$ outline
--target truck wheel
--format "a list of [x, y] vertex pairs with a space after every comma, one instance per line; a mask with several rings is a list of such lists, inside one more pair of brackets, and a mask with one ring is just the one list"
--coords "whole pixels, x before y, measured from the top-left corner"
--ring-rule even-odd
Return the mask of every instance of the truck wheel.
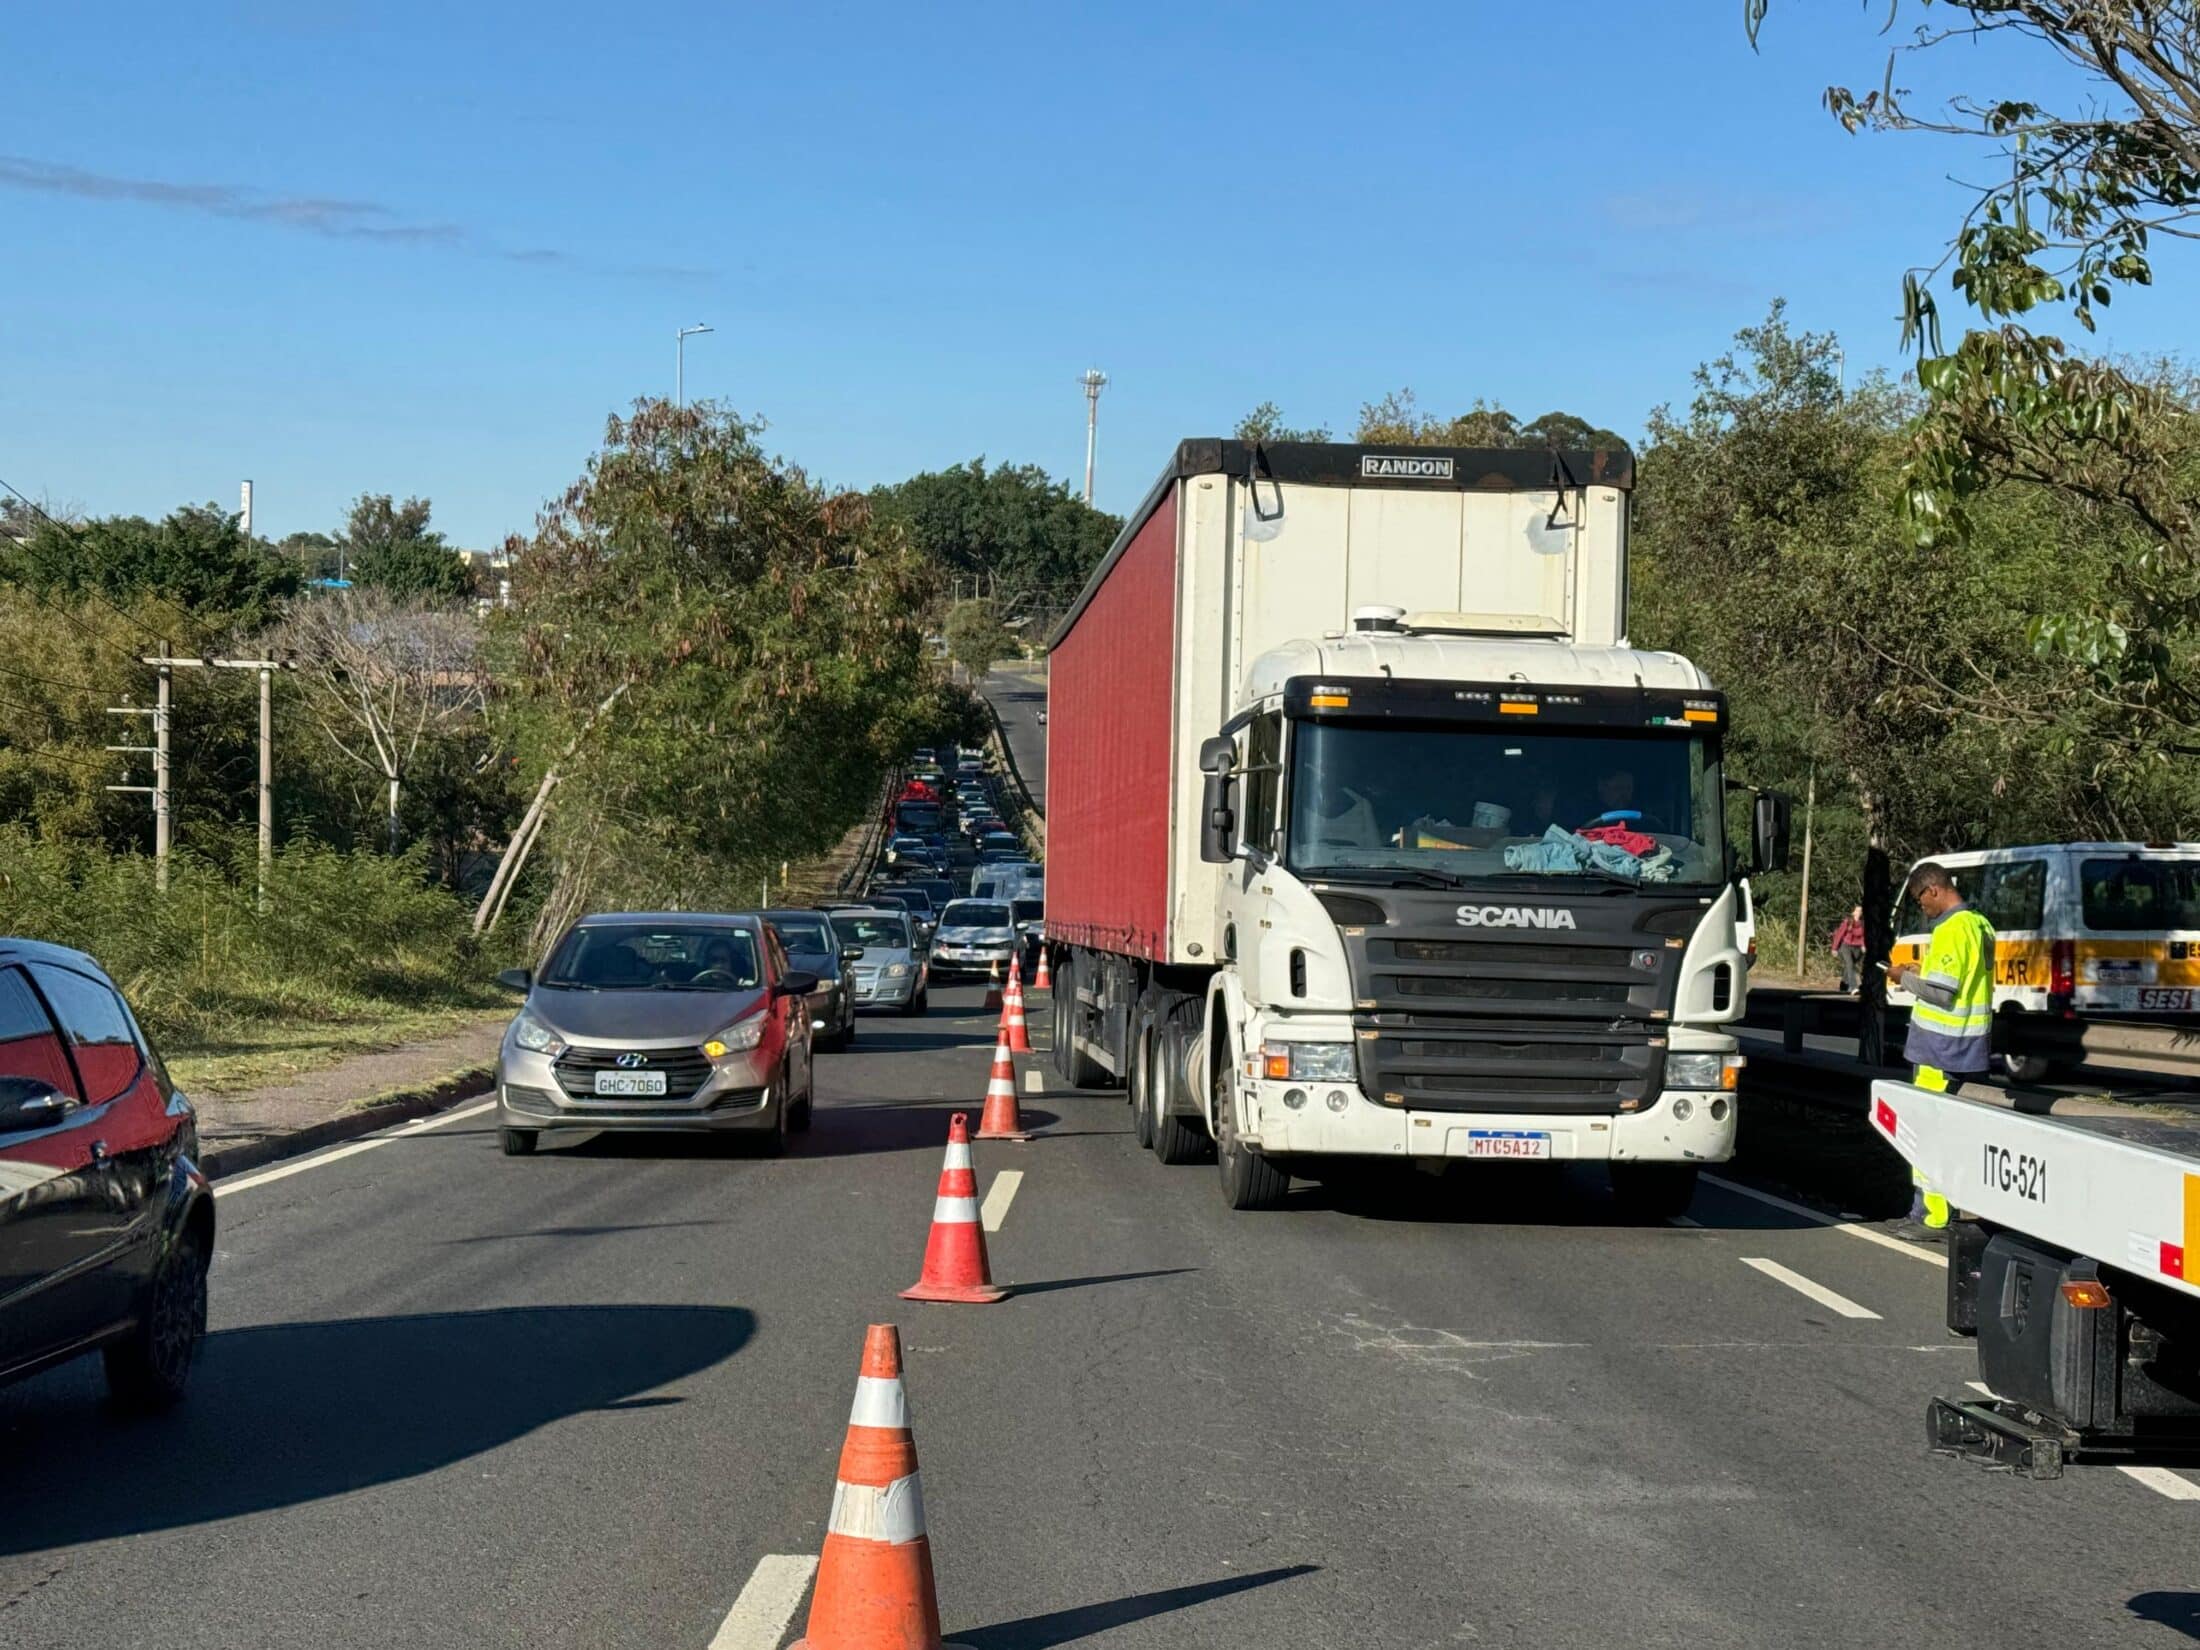
[[1150, 1148], [1154, 1145], [1153, 1122], [1155, 1076], [1154, 1062], [1158, 1051], [1159, 1040], [1150, 1010], [1141, 1010], [1137, 1017], [1132, 1041], [1133, 1057], [1125, 1092], [1132, 1112], [1134, 1138], [1141, 1148]]
[[1073, 1089], [1100, 1089], [1110, 1086], [1109, 1074], [1079, 1046], [1073, 1034], [1076, 1021], [1075, 976], [1072, 974], [1072, 988], [1065, 993], [1068, 1001], [1063, 1017], [1060, 1046], [1063, 1076]]
[[1191, 1096], [1184, 1092], [1190, 1073], [1188, 1058], [1197, 1036], [1190, 1017], [1198, 1005], [1179, 1004], [1154, 1037], [1154, 1064], [1148, 1086], [1154, 1108], [1151, 1129], [1153, 1151], [1160, 1162], [1173, 1167], [1203, 1159], [1212, 1145], [1198, 1120], [1180, 1112]]
[[1214, 1076], [1215, 1147], [1221, 1188], [1226, 1205], [1234, 1210], [1265, 1210], [1277, 1207], [1288, 1192], [1291, 1178], [1257, 1150], [1240, 1142], [1236, 1135], [1230, 1066], [1225, 1048]]
[[1659, 1162], [1613, 1162], [1608, 1168], [1614, 1197], [1622, 1212], [1631, 1218], [1645, 1221], [1669, 1219], [1687, 1212], [1696, 1192], [1699, 1172], [1696, 1165]]

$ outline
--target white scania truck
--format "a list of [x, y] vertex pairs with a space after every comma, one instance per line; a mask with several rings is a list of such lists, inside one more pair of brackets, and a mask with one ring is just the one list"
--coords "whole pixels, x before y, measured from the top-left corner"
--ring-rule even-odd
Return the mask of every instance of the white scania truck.
[[[1685, 1208], [1699, 1167], [1731, 1156], [1747, 959], [1736, 937], [1742, 855], [1726, 841], [1725, 699], [1688, 660], [1625, 641], [1630, 454], [1184, 441], [1052, 638], [1048, 730], [1048, 904], [1055, 1062], [1073, 1085], [1125, 1084], [1141, 1138], [1169, 1163], [1215, 1152], [1226, 1201], [1241, 1209], [1275, 1204], [1296, 1172], [1319, 1177], [1348, 1159], [1608, 1162], [1617, 1196], [1645, 1215]], [[1788, 801], [1765, 793], [1751, 810], [1754, 866], [1785, 863]]]

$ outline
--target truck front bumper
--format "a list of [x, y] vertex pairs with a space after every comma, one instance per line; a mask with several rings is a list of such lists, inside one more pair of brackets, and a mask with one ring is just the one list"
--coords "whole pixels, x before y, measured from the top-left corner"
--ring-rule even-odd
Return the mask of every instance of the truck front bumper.
[[[1271, 1155], [1296, 1155], [1573, 1161], [1724, 1162], [1734, 1155], [1736, 1104], [1733, 1093], [1667, 1090], [1639, 1113], [1608, 1115], [1416, 1111], [1374, 1103], [1355, 1084], [1262, 1082], [1241, 1085], [1246, 1142]], [[1305, 1097], [1295, 1108], [1285, 1098], [1294, 1088]], [[1517, 1137], [1520, 1144], [1499, 1144], [1500, 1137]]]

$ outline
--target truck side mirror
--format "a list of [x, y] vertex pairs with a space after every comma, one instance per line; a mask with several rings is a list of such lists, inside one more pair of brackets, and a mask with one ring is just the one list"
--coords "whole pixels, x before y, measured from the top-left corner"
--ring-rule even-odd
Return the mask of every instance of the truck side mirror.
[[1792, 821], [1792, 799], [1782, 792], [1761, 792], [1756, 796], [1753, 811], [1753, 843], [1754, 871], [1761, 872], [1785, 871], [1789, 865]]
[[1227, 735], [1218, 735], [1204, 740], [1200, 749], [1200, 765], [1205, 774], [1201, 807], [1200, 853], [1204, 863], [1223, 864], [1235, 860], [1235, 776], [1230, 772], [1235, 759], [1235, 742]]

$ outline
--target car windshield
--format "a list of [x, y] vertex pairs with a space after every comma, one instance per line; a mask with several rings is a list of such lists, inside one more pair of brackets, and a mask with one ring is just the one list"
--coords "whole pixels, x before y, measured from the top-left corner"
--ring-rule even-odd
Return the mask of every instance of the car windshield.
[[537, 983], [547, 987], [594, 990], [754, 990], [759, 982], [755, 934], [749, 929], [708, 923], [678, 924], [595, 923], [569, 931], [544, 968]]
[[[1723, 793], [1717, 743], [1709, 735], [1560, 729], [1529, 730], [1310, 722], [1295, 725], [1286, 814], [1286, 863], [1301, 875], [1376, 881], [1402, 878], [1445, 886], [1468, 880], [1552, 875], [1650, 883], [1715, 884], [1724, 878]], [[1260, 817], [1261, 772], [1248, 775], [1248, 820]]]
[[1017, 923], [1043, 920], [1043, 901], [1035, 898], [1017, 898], [1011, 902], [1014, 918]]
[[823, 955], [830, 951], [830, 943], [825, 932], [826, 922], [822, 916], [775, 916], [769, 919], [788, 952], [809, 955]]
[[909, 949], [911, 945], [906, 915], [862, 914], [835, 916], [831, 922], [843, 945], [869, 949]]
[[1008, 906], [997, 902], [973, 900], [958, 900], [949, 905], [943, 915], [941, 926], [945, 928], [1006, 928], [1012, 926]]

